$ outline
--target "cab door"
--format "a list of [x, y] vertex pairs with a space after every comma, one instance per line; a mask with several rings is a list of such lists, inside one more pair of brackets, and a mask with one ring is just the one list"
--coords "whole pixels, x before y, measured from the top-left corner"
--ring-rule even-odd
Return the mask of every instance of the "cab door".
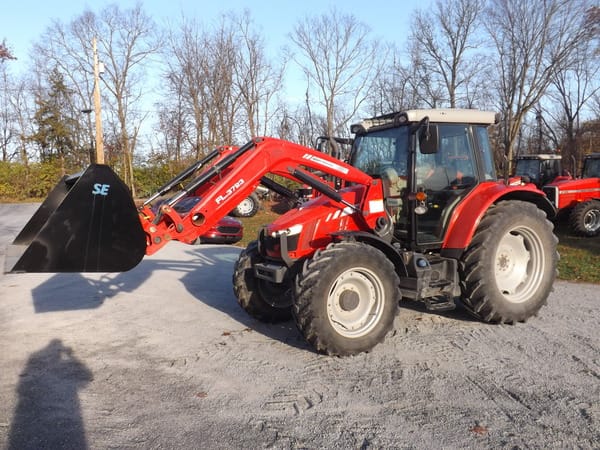
[[416, 225], [416, 242], [418, 246], [423, 248], [439, 246], [443, 240], [448, 222], [452, 211], [460, 201], [477, 183], [473, 138], [468, 125], [452, 124], [439, 124], [438, 128], [439, 138], [439, 147], [437, 152], [432, 154], [422, 154], [418, 148], [415, 154], [415, 183], [416, 191], [423, 191], [426, 195], [426, 199], [416, 204], [413, 212]]

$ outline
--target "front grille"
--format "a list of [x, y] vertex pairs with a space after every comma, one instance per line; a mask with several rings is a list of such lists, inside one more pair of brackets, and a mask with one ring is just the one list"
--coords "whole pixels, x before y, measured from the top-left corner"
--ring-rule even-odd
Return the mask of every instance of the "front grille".
[[543, 190], [550, 202], [556, 207], [558, 206], [558, 188], [554, 186], [545, 186], [544, 185]]
[[[265, 249], [267, 253], [276, 254], [280, 253], [281, 238], [276, 236], [276, 238], [263, 234], [261, 237], [261, 246]], [[287, 240], [287, 251], [296, 251], [298, 246], [299, 235], [295, 234], [297, 235], [282, 237]]]
[[218, 225], [217, 230], [219, 233], [228, 234], [235, 234], [239, 233], [240, 229], [239, 227], [227, 226], [219, 226]]
[[262, 242], [262, 246], [267, 253], [279, 253], [280, 249], [280, 242], [279, 238], [274, 238], [265, 234], [261, 237], [262, 239], [261, 244]]

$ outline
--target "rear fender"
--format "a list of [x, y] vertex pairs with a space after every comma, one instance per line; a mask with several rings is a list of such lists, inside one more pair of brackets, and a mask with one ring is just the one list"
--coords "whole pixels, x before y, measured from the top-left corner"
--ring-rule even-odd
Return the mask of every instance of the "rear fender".
[[535, 204], [546, 213], [549, 219], [554, 218], [556, 211], [554, 207], [543, 193], [532, 184], [520, 185], [507, 185], [501, 182], [487, 182], [479, 185], [460, 202], [452, 213], [448, 226], [441, 252], [442, 256], [455, 257], [460, 257], [463, 251], [468, 247], [481, 220], [487, 211], [492, 205], [501, 201], [512, 200], [528, 201]]

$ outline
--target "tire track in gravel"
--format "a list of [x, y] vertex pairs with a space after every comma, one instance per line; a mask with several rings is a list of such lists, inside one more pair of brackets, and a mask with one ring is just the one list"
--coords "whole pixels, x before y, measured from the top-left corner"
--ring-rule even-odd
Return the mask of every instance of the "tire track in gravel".
[[[89, 311], [68, 309], [37, 315], [23, 299], [30, 299], [32, 286], [43, 282], [34, 277], [11, 279], [11, 288], [22, 297], [11, 295], [3, 299], [5, 334], [22, 357], [4, 358], [3, 367], [10, 362], [15, 380], [2, 377], [5, 398], [2, 414], [11, 418], [10, 402], [15, 402], [22, 359], [39, 349], [49, 336], [63, 339], [94, 374], [94, 379], [80, 395], [90, 448], [194, 448], [200, 443], [207, 448], [438, 448], [441, 442], [447, 448], [597, 448], [600, 437], [600, 345], [598, 338], [598, 287], [558, 282], [549, 302], [537, 318], [514, 326], [485, 324], [472, 320], [462, 311], [433, 314], [408, 303], [402, 307], [393, 332], [371, 352], [347, 358], [320, 356], [307, 346], [292, 322], [276, 325], [259, 324], [240, 312], [230, 288], [230, 270], [235, 251], [216, 248], [190, 248], [174, 245], [149, 262], [145, 270], [124, 274], [118, 279], [130, 287]], [[82, 294], [54, 283], [55, 291], [45, 288], [45, 296], [58, 294], [76, 298]], [[0, 429], [0, 447], [8, 431]], [[127, 278], [144, 275], [144, 283]]]
[[[305, 360], [299, 378], [301, 384], [291, 383], [283, 389], [286, 395], [276, 392], [273, 398], [265, 401], [268, 411], [257, 419], [265, 431], [280, 436], [283, 427], [287, 426], [285, 415], [311, 414], [313, 408], [327, 413], [327, 417], [332, 417], [337, 411], [342, 411], [339, 421], [331, 420], [327, 427], [330, 433], [359, 446], [366, 442], [372, 444], [376, 442], [373, 421], [348, 424], [348, 419], [363, 409], [373, 408], [375, 417], [381, 416], [383, 410], [388, 411], [396, 418], [411, 417], [415, 428], [429, 423], [429, 414], [415, 415], [416, 410], [426, 411], [433, 398], [426, 395], [417, 401], [403, 402], [397, 386], [407, 385], [406, 390], [413, 388], [425, 393], [436, 377], [435, 371], [446, 361], [451, 361], [459, 349], [444, 335], [434, 341], [431, 335], [441, 330], [447, 333], [454, 320], [437, 316], [418, 322], [411, 326], [408, 335], [399, 330], [372, 352], [342, 359], [315, 355]], [[378, 440], [382, 446], [392, 445], [393, 441]], [[315, 393], [319, 400], [318, 404], [313, 401]], [[302, 407], [310, 404], [309, 408]]]
[[[598, 416], [594, 400], [587, 401], [586, 396], [599, 399], [595, 357], [599, 350], [588, 337], [575, 334], [563, 326], [559, 334], [548, 332], [559, 325], [552, 322], [560, 319], [553, 311], [554, 306], [550, 305], [542, 317], [533, 319], [526, 324], [491, 326], [476, 329], [464, 334], [456, 344], [464, 350], [460, 359], [466, 381], [481, 392], [480, 402], [486, 402], [507, 418], [506, 426], [528, 428], [533, 423], [546, 430], [546, 439], [550, 438], [557, 443], [571, 442], [575, 438], [586, 449], [586, 442], [590, 444], [594, 441], [589, 436], [598, 435]], [[590, 385], [577, 383], [573, 387], [568, 374], [589, 371]], [[561, 365], [557, 366], [552, 355], [563, 355], [573, 348], [587, 355], [587, 362], [572, 354], [570, 359], [561, 358]], [[583, 421], [588, 426], [580, 429]], [[531, 433], [540, 433], [538, 428]], [[581, 363], [581, 368], [577, 369], [577, 363]], [[468, 391], [468, 387], [457, 389]]]
[[[392, 366], [382, 367], [381, 355], [365, 354], [349, 358], [333, 358], [301, 350], [292, 349], [290, 355], [295, 362], [293, 375], [284, 383], [280, 384], [262, 404], [260, 414], [253, 417], [252, 421], [267, 438], [272, 446], [279, 448], [287, 448], [289, 443], [293, 446], [316, 446], [324, 433], [339, 442], [348, 442], [348, 448], [360, 447], [364, 442], [374, 442], [376, 434], [373, 430], [378, 426], [370, 420], [366, 423], [359, 420], [348, 423], [350, 419], [366, 409], [373, 408], [374, 415], [378, 415], [382, 404], [390, 401], [372, 393], [379, 391], [378, 387], [397, 381], [396, 377], [402, 373]], [[318, 428], [300, 425], [309, 422], [313, 422], [317, 416], [320, 423]], [[295, 430], [293, 441], [286, 432], [292, 426]], [[386, 442], [384, 446], [391, 445], [392, 442]]]

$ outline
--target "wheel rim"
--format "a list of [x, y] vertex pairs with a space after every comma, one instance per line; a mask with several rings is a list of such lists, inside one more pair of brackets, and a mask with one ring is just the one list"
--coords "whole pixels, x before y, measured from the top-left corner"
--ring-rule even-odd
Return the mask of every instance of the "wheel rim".
[[238, 213], [242, 215], [249, 214], [253, 209], [254, 203], [251, 199], [247, 198], [238, 204], [237, 209]]
[[596, 209], [592, 209], [587, 212], [584, 217], [584, 227], [587, 232], [594, 233], [600, 229], [600, 210]]
[[342, 273], [337, 279], [330, 291], [327, 300], [327, 311], [329, 320], [336, 332], [345, 337], [356, 338], [366, 335], [377, 325], [383, 313], [384, 295], [384, 288], [381, 280], [376, 274], [365, 268], [353, 268]]
[[500, 239], [495, 258], [495, 277], [498, 288], [507, 300], [513, 303], [520, 303], [528, 301], [543, 281], [545, 268], [544, 252], [542, 240], [533, 230], [527, 227], [521, 226], [512, 229]]

